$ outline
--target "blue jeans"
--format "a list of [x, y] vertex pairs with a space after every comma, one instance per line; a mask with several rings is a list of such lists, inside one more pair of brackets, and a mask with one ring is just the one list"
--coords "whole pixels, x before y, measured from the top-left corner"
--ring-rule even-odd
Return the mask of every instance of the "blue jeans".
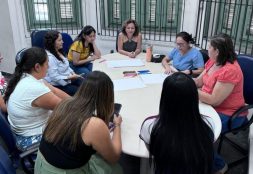
[[[225, 133], [224, 132], [228, 131], [229, 127], [228, 129], [228, 125], [229, 119], [232, 117], [221, 113], [218, 113], [220, 117], [222, 124], [222, 129], [221, 133]], [[243, 115], [245, 116], [239, 116], [234, 119], [232, 123], [232, 128], [235, 128], [240, 126], [244, 124], [248, 121], [247, 116]]]
[[71, 83], [64, 86], [54, 86], [59, 89], [60, 89], [65, 92], [71, 96], [73, 96], [79, 88], [79, 87], [82, 83], [83, 79], [76, 79], [75, 81], [74, 79]]
[[42, 138], [42, 134], [31, 136], [25, 136], [17, 135], [16, 133], [16, 144], [18, 149], [22, 151], [28, 150], [26, 149], [28, 148], [34, 144], [40, 142]]
[[86, 63], [82, 65], [77, 66], [73, 65], [73, 62], [69, 62], [70, 67], [73, 69], [76, 74], [80, 74], [84, 73], [85, 75], [89, 74], [92, 70], [93, 66], [93, 64], [89, 62], [90, 63]]

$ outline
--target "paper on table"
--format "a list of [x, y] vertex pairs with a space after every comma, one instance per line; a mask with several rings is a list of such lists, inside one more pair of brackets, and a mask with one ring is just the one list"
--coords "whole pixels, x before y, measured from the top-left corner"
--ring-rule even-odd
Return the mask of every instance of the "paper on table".
[[139, 59], [134, 59], [130, 60], [119, 60], [107, 61], [107, 65], [109, 68], [120, 67], [133, 67], [144, 66], [144, 63]]
[[165, 79], [168, 75], [167, 75], [163, 73], [161, 74], [146, 74], [140, 75], [141, 79], [143, 80], [144, 84], [162, 84]]
[[147, 86], [138, 78], [132, 78], [130, 79], [123, 79], [113, 80], [114, 88], [115, 91], [120, 91], [134, 89], [139, 88], [143, 88]]

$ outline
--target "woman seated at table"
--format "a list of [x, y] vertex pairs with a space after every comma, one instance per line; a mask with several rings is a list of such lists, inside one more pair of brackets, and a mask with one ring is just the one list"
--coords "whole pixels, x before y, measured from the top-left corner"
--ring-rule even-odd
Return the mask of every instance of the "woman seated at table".
[[[210, 41], [208, 52], [210, 59], [206, 64], [203, 72], [195, 81], [199, 88], [199, 99], [203, 102], [212, 105], [218, 113], [221, 119], [222, 123], [222, 132], [227, 131], [228, 129], [228, 122], [234, 112], [242, 106], [246, 105], [245, 104], [243, 93], [243, 75], [240, 67], [237, 61], [237, 56], [234, 50], [233, 43], [231, 39], [228, 35], [223, 34], [223, 35], [214, 36]], [[243, 113], [243, 114], [233, 120], [232, 125], [233, 128], [237, 127], [243, 124], [247, 119], [247, 113]]]
[[139, 28], [135, 20], [130, 19], [126, 21], [125, 21], [122, 28], [121, 32], [119, 33], [118, 42], [118, 52], [131, 58], [135, 58], [141, 51], [142, 41], [142, 36], [140, 32], [139, 33]]
[[16, 67], [14, 73], [9, 82], [7, 88], [4, 99], [7, 104], [8, 116], [8, 120], [10, 124], [12, 129], [16, 135], [17, 143], [18, 148], [23, 151], [33, 144], [39, 142], [42, 136], [42, 131], [50, 114], [50, 110], [53, 110], [61, 101], [63, 99], [68, 97], [68, 95], [62, 91], [43, 81], [47, 71], [48, 65], [48, 59], [45, 50], [37, 47], [31, 47], [33, 48], [25, 49], [20, 55], [20, 63]]
[[49, 60], [48, 65], [49, 65], [47, 73], [45, 80], [52, 85], [62, 90], [68, 94], [72, 96], [74, 95], [80, 85], [81, 85], [83, 77], [74, 73], [74, 71], [70, 68], [68, 60], [65, 56], [64, 52], [63, 51], [63, 42], [61, 33], [57, 31], [50, 31], [45, 35], [44, 39], [44, 43], [45, 47], [48, 57]]
[[114, 128], [112, 137], [111, 139], [109, 128], [108, 130], [109, 120], [113, 113], [114, 107], [114, 99], [113, 84], [110, 78], [105, 73], [97, 71], [94, 71], [89, 74], [73, 98], [70, 98], [62, 102], [53, 112], [49, 119], [43, 135], [35, 165], [35, 173], [71, 173], [80, 174], [87, 173], [91, 174], [104, 173], [113, 173], [118, 174], [122, 173], [120, 166], [115, 164], [119, 158], [121, 153], [121, 130], [120, 128], [122, 120], [121, 116], [114, 116]]
[[75, 73], [80, 74], [87, 74], [92, 71], [93, 64], [91, 62], [101, 57], [101, 53], [97, 47], [95, 42], [96, 36], [96, 31], [92, 26], [86, 25], [82, 30], [76, 38], [70, 48], [68, 54], [68, 58], [70, 62], [70, 66], [74, 71]]
[[[176, 35], [176, 43], [177, 47], [172, 50], [162, 61], [162, 65], [163, 65], [165, 69], [165, 73], [169, 74], [174, 72], [176, 71], [180, 71], [186, 74], [193, 75], [195, 76], [200, 74], [204, 69], [204, 63], [202, 54], [195, 48], [194, 48], [190, 45], [195, 42], [194, 41], [192, 37], [189, 33], [185, 32], [181, 32]], [[167, 64], [171, 61], [173, 61], [173, 64], [172, 64], [174, 68], [172, 68]]]
[[150, 155], [150, 159], [153, 163], [154, 169], [154, 173], [159, 174], [163, 174], [167, 173], [172, 174], [211, 174], [213, 170], [213, 136], [214, 138], [212, 127], [205, 116], [200, 115], [198, 104], [198, 94], [196, 85], [190, 76], [180, 72], [176, 72], [165, 79], [162, 90], [158, 116], [147, 119], [143, 123], [140, 135], [149, 149]]
[[[195, 81], [198, 87], [202, 88], [198, 90], [199, 96], [200, 101], [212, 105], [219, 115], [221, 119], [222, 125], [222, 132], [228, 131], [228, 123], [233, 113], [241, 107], [245, 105], [243, 93], [243, 75], [240, 67], [237, 61], [237, 56], [234, 50], [233, 43], [231, 39], [228, 35], [222, 34], [211, 38], [209, 47], [208, 52], [210, 59], [206, 64], [203, 72]], [[247, 112], [246, 112], [235, 118], [232, 123], [232, 129], [242, 125], [247, 121]], [[223, 159], [219, 156], [216, 157], [220, 159], [219, 160], [218, 164], [222, 169], [226, 165]]]

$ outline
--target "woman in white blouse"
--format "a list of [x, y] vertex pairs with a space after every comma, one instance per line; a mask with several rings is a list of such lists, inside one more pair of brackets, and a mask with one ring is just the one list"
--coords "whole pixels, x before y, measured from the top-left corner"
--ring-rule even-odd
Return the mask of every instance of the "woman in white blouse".
[[48, 56], [49, 62], [49, 66], [45, 80], [51, 84], [52, 85], [64, 91], [70, 95], [72, 96], [74, 95], [81, 84], [83, 78], [82, 75], [78, 75], [74, 73], [74, 71], [70, 68], [68, 60], [65, 56], [64, 52], [63, 51], [63, 42], [61, 33], [57, 31], [54, 30], [47, 32], [44, 38], [44, 43], [46, 51]]

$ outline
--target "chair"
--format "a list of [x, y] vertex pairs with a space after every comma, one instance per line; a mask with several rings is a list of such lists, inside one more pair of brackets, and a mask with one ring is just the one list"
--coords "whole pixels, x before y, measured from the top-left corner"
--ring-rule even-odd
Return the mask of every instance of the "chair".
[[69, 49], [73, 42], [73, 39], [71, 37], [68, 33], [60, 33], [62, 34], [62, 38], [64, 43], [63, 45], [63, 49], [65, 54], [68, 54]]
[[252, 57], [245, 55], [238, 55], [238, 62], [242, 70], [244, 78], [244, 86], [243, 86], [245, 102], [248, 104], [238, 109], [232, 116], [228, 123], [228, 128], [230, 129], [226, 132], [225, 132], [220, 135], [220, 141], [218, 147], [218, 153], [220, 154], [222, 146], [224, 140], [226, 141], [239, 152], [243, 155], [243, 157], [239, 159], [228, 164], [229, 168], [235, 166], [243, 161], [248, 159], [248, 156], [249, 150], [244, 148], [235, 142], [230, 139], [227, 135], [230, 133], [236, 134], [241, 131], [243, 131], [249, 128], [253, 121], [253, 115], [251, 114], [249, 118], [248, 122], [237, 128], [231, 128], [233, 120], [241, 113], [248, 110], [249, 109], [253, 108], [253, 61], [253, 57]]
[[200, 52], [202, 55], [204, 62], [204, 64], [209, 60], [208, 51], [203, 49], [201, 50], [200, 51]]
[[[44, 37], [47, 32], [51, 30], [34, 30], [31, 34], [31, 40], [32, 46], [41, 47], [39, 48], [44, 48]], [[63, 33], [65, 32], [61, 33], [62, 35], [63, 43], [64, 41], [63, 47], [64, 53], [67, 54], [72, 43], [73, 43], [73, 39], [71, 37], [68, 33]]]
[[17, 148], [16, 143], [16, 139], [14, 133], [13, 133], [7, 120], [6, 121], [6, 116], [4, 116], [1, 112], [0, 115], [0, 135], [5, 144], [6, 144], [9, 154], [14, 166], [17, 168], [19, 165], [20, 164], [19, 161], [20, 160], [23, 169], [27, 174], [33, 173], [34, 161], [34, 160], [36, 156], [34, 153], [37, 152], [39, 145], [39, 143], [35, 144], [31, 147], [25, 151], [21, 151]]
[[7, 153], [3, 148], [4, 147], [0, 146], [0, 173], [3, 174], [16, 174], [16, 172], [14, 166], [13, 167], [12, 162]]
[[31, 34], [31, 42], [32, 46], [41, 47], [39, 48], [44, 48], [44, 38], [45, 34], [50, 30], [34, 30]]
[[121, 31], [122, 30], [118, 30], [117, 32], [116, 39], [116, 50], [118, 53], [118, 38]]

